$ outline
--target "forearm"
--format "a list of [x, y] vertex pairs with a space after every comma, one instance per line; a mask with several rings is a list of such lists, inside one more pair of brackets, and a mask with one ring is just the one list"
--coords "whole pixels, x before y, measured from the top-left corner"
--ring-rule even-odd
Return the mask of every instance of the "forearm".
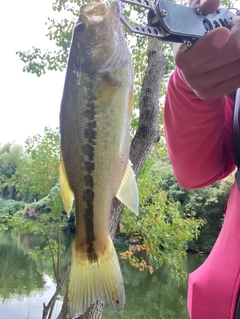
[[196, 96], [195, 94], [182, 77], [178, 69], [176, 69], [169, 82], [166, 99], [164, 114], [165, 134], [170, 160], [172, 164], [174, 173], [179, 182], [183, 187], [190, 188], [202, 187], [212, 183], [228, 175], [234, 168], [232, 153], [231, 128], [231, 121], [233, 102], [230, 98], [223, 97], [205, 101]]

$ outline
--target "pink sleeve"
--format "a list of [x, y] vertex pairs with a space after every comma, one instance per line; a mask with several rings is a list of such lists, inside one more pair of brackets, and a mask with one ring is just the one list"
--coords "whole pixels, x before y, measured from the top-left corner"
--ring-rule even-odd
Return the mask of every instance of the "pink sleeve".
[[186, 188], [196, 188], [206, 186], [216, 181], [225, 177], [235, 169], [233, 158], [232, 149], [232, 119], [233, 101], [227, 96], [212, 100], [203, 100], [199, 99], [184, 80], [179, 70], [176, 69], [169, 80], [164, 111], [164, 127], [169, 157], [172, 165], [175, 176], [181, 185]]

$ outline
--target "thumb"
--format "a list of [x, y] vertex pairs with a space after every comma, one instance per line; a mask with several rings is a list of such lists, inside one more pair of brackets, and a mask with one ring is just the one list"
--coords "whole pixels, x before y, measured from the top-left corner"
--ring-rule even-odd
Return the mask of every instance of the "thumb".
[[225, 44], [226, 44], [229, 39], [230, 35], [230, 31], [226, 28], [220, 28], [222, 29], [217, 29], [215, 33], [212, 38], [212, 45], [214, 48], [219, 49], [223, 48]]
[[180, 69], [184, 70], [185, 69], [196, 67], [201, 64], [206, 62], [212, 58], [218, 53], [220, 49], [222, 49], [229, 39], [230, 35], [230, 31], [224, 27], [219, 27], [207, 33], [202, 37], [196, 41], [191, 49], [181, 53], [179, 49], [178, 52], [175, 52], [175, 59], [176, 63]]
[[205, 0], [203, 3], [201, 0], [201, 4], [199, 6], [200, 11], [204, 14], [209, 14], [213, 13], [217, 10], [220, 5], [220, 0]]

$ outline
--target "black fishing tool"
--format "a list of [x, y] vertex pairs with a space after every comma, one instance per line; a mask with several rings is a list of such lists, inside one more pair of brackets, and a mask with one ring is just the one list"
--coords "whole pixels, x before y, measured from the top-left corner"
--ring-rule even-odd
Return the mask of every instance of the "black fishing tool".
[[182, 50], [190, 49], [193, 43], [207, 32], [218, 27], [225, 27], [230, 29], [231, 20], [236, 15], [240, 15], [240, 10], [235, 8], [220, 8], [215, 12], [211, 14], [204, 14], [197, 8], [193, 8], [189, 7], [165, 0], [159, 0], [155, 2], [148, 0], [122, 0], [122, 2], [141, 7], [148, 10], [147, 19], [148, 23], [144, 26], [130, 24], [124, 15], [122, 15], [121, 20], [122, 22], [131, 32], [146, 36], [156, 37], [164, 41], [182, 43], [183, 45]]

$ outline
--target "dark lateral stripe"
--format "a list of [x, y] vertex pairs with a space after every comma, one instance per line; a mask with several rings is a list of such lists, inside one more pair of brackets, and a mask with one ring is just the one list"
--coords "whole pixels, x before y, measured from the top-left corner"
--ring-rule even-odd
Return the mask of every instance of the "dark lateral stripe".
[[83, 153], [87, 156], [87, 160], [85, 162], [85, 166], [86, 172], [84, 177], [85, 191], [83, 195], [83, 200], [86, 205], [85, 215], [86, 239], [88, 258], [91, 262], [95, 262], [98, 258], [97, 254], [94, 248], [94, 241], [96, 240], [94, 232], [94, 182], [92, 174], [95, 167], [94, 163], [95, 157], [95, 149], [97, 133], [96, 131], [95, 108], [93, 101], [89, 101], [83, 114], [86, 119], [87, 124], [84, 130], [84, 136], [86, 140], [86, 144], [83, 145], [82, 148]]
[[91, 189], [93, 189], [93, 179], [91, 175], [89, 174], [88, 174], [84, 176], [84, 181], [85, 185]]
[[88, 173], [91, 174], [94, 169], [95, 166], [93, 162], [85, 162], [85, 168]]
[[94, 115], [91, 109], [88, 109], [83, 112], [83, 116], [87, 118], [89, 120], [93, 120], [94, 119]]
[[86, 242], [88, 246], [88, 251], [87, 249], [88, 255], [88, 259], [92, 262], [98, 259], [98, 257], [94, 249], [94, 245], [95, 237], [94, 232], [93, 213], [93, 207], [94, 193], [92, 189], [88, 188], [86, 190], [84, 195], [87, 206], [85, 217], [86, 231]]
[[86, 128], [84, 132], [84, 136], [88, 141], [90, 144], [94, 144], [95, 145], [94, 141], [96, 140], [96, 132], [93, 127], [95, 126], [89, 125], [89, 124], [88, 122], [88, 127]]
[[84, 154], [88, 156], [89, 161], [92, 162], [94, 159], [94, 147], [92, 145], [88, 144], [84, 145], [83, 145], [82, 149]]

